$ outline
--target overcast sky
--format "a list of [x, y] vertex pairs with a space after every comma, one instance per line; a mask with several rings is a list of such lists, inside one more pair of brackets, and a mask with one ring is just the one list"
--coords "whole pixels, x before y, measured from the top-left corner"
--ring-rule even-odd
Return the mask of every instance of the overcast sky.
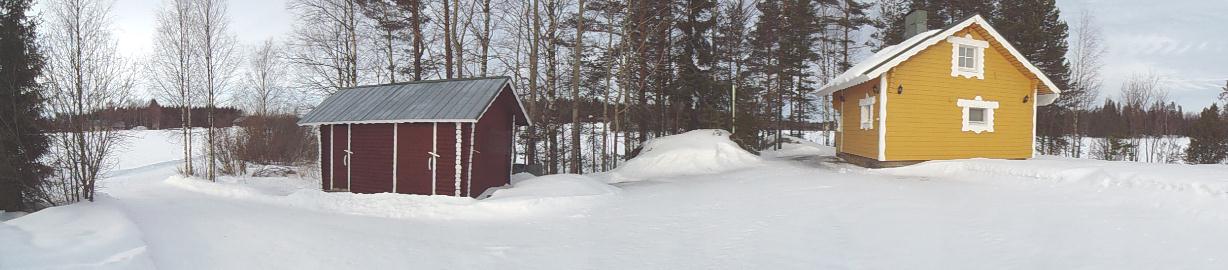
[[[1104, 72], [1105, 80], [1101, 98], [1116, 96], [1122, 81], [1134, 74], [1151, 72], [1163, 77], [1172, 99], [1187, 108], [1203, 108], [1210, 104], [1228, 79], [1228, 0], [1168, 0], [1160, 2], [1152, 0], [1059, 0], [1058, 4], [1066, 21], [1074, 21], [1082, 9], [1092, 10], [1101, 24], [1109, 51]], [[285, 8], [285, 0], [230, 0], [231, 27], [245, 47], [270, 38], [282, 38], [290, 31], [293, 20]], [[155, 27], [155, 11], [163, 0], [118, 0], [115, 4], [115, 29], [120, 38], [119, 45], [124, 54], [132, 56], [144, 56], [151, 46]]]

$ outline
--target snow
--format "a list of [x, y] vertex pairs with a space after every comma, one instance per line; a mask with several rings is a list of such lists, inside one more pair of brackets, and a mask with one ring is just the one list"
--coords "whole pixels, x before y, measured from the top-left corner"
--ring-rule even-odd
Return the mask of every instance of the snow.
[[[0, 269], [54, 268], [59, 269], [141, 269], [153, 267], [147, 252], [147, 245], [143, 242], [141, 233], [122, 211], [116, 209], [114, 199], [101, 195], [97, 202], [90, 204], [80, 204], [51, 208], [0, 224]], [[12, 245], [15, 243], [23, 243], [28, 245]]]
[[999, 176], [1017, 177], [1060, 184], [1077, 184], [1086, 185], [1092, 188], [1129, 188], [1150, 191], [1163, 191], [1174, 192], [1192, 196], [1198, 195], [1228, 198], [1228, 165], [1196, 165], [1152, 164], [1141, 166], [1135, 162], [1113, 161], [1099, 161], [1048, 156], [1044, 156], [1036, 159], [1024, 162], [1008, 160], [979, 159], [948, 161], [930, 161], [909, 167], [885, 169], [879, 171], [890, 174], [935, 177], [950, 177], [983, 178], [992, 179]]
[[862, 74], [866, 72], [901, 52], [910, 48], [914, 45], [927, 39], [941, 30], [935, 29], [924, 32], [915, 35], [898, 44], [885, 47], [881, 49], [869, 57], [860, 61], [841, 74], [831, 80], [821, 88], [817, 95], [827, 95], [839, 90], [847, 88], [861, 83], [871, 79]]
[[603, 176], [611, 183], [638, 181], [649, 179], [677, 176], [712, 174], [751, 167], [760, 163], [760, 158], [742, 149], [729, 138], [730, 133], [724, 130], [702, 129], [680, 134], [660, 137], [646, 142], [637, 156], [623, 163]]
[[781, 150], [773, 147], [760, 151], [760, 156], [767, 158], [782, 158], [795, 157], [818, 156], [835, 156], [835, 148], [831, 146], [822, 145], [818, 143], [808, 140], [792, 136], [782, 136]]
[[582, 175], [568, 174], [550, 175], [526, 179], [516, 182], [512, 188], [495, 191], [492, 196], [483, 202], [505, 200], [534, 199], [565, 197], [585, 197], [608, 196], [617, 194], [619, 189], [596, 179]]
[[[315, 190], [308, 178], [284, 177], [223, 179], [217, 183], [173, 176], [177, 149], [173, 134], [149, 132], [144, 138], [155, 144], [142, 149], [172, 153], [127, 152], [121, 156], [166, 155], [173, 159], [112, 174], [96, 202], [51, 208], [0, 223], [0, 269], [636, 269], [1222, 269], [1228, 262], [1228, 199], [1221, 193], [1228, 167], [1095, 161], [1048, 157], [1032, 160], [966, 160], [931, 162], [903, 168], [874, 170], [822, 162], [822, 158], [790, 155], [748, 159], [740, 154], [717, 155], [713, 145], [724, 145], [720, 132], [691, 134], [653, 143], [654, 148], [640, 157], [655, 160], [642, 168], [659, 171], [635, 181], [604, 185], [606, 174], [522, 176], [516, 184], [482, 200], [444, 196], [327, 193]], [[682, 163], [685, 152], [698, 161], [750, 166], [700, 173]], [[692, 171], [669, 174], [669, 165]]]

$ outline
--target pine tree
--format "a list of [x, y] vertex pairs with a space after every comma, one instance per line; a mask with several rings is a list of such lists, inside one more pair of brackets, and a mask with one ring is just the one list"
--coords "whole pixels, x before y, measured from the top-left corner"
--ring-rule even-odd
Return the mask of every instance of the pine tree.
[[36, 45], [34, 23], [32, 19], [26, 16], [31, 4], [29, 0], [0, 2], [0, 68], [0, 109], [0, 211], [29, 211], [38, 206], [37, 201], [48, 202], [40, 195], [39, 186], [51, 171], [48, 167], [39, 163], [40, 158], [48, 151], [48, 138], [40, 127], [45, 121], [41, 113], [43, 107], [44, 99], [36, 81], [42, 72], [44, 64], [42, 56]]
[[862, 3], [855, 0], [840, 0], [836, 6], [838, 9], [838, 14], [830, 19], [832, 25], [837, 28], [839, 32], [836, 38], [831, 40], [838, 45], [841, 51], [840, 58], [837, 63], [840, 72], [849, 69], [853, 64], [850, 59], [851, 55], [858, 49], [855, 39], [854, 32], [865, 26], [873, 26], [874, 22], [868, 14], [869, 9], [873, 6], [869, 3]]
[[1228, 127], [1225, 127], [1225, 120], [1221, 119], [1219, 107], [1214, 103], [1208, 108], [1203, 110], [1196, 122], [1189, 128], [1188, 133], [1190, 140], [1190, 144], [1186, 151], [1185, 159], [1188, 163], [1195, 164], [1214, 164], [1223, 162], [1228, 156]]

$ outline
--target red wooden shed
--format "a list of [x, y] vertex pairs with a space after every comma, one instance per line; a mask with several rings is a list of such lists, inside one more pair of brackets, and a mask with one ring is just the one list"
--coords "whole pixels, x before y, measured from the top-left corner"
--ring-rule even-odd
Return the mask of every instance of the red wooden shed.
[[382, 85], [362, 86], [341, 90], [327, 98], [299, 121], [299, 125], [316, 127], [320, 140], [320, 163], [323, 190], [362, 193], [391, 192], [409, 194], [465, 196], [473, 197], [492, 187], [502, 186], [510, 182], [514, 150], [514, 135], [516, 127], [532, 124], [506, 76], [478, 78], [421, 81]]

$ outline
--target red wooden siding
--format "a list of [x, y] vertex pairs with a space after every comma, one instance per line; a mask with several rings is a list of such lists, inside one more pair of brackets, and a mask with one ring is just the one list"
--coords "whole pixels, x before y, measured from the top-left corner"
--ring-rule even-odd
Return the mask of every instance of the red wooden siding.
[[510, 88], [503, 90], [478, 122], [475, 140], [475, 157], [473, 163], [473, 181], [472, 192], [473, 196], [479, 195], [488, 188], [500, 186], [510, 183], [510, 169], [511, 163], [513, 116], [519, 114], [515, 99]]
[[351, 192], [360, 193], [372, 193], [389, 192], [392, 188], [392, 163], [393, 151], [392, 147], [393, 135], [393, 124], [353, 124], [352, 128], [351, 155]]
[[330, 181], [331, 164], [330, 161], [331, 149], [330, 125], [322, 125], [318, 127], [319, 132], [320, 152], [320, 156], [321, 180], [322, 190], [331, 190], [332, 188]]
[[[354, 193], [371, 193], [392, 192], [410, 194], [421, 194], [456, 195], [456, 177], [461, 179], [460, 195], [474, 197], [493, 187], [509, 184], [512, 154], [513, 116], [519, 114], [518, 105], [510, 88], [505, 88], [494, 101], [477, 123], [460, 123], [461, 135], [459, 152], [460, 168], [457, 168], [457, 123], [425, 123], [320, 125], [322, 190], [350, 189]], [[427, 163], [433, 150], [438, 155], [433, 180]], [[352, 152], [348, 170], [344, 162], [347, 148]], [[394, 167], [396, 187], [394, 191]]]

